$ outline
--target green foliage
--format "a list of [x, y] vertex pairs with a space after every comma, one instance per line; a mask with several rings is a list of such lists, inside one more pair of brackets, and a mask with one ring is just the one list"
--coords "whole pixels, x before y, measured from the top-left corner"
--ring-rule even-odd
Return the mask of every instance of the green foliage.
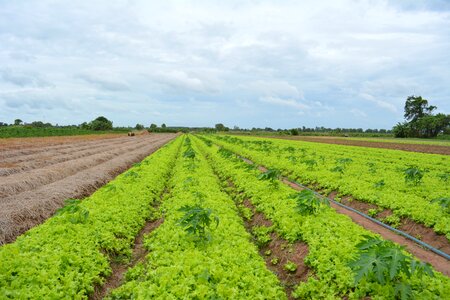
[[431, 203], [435, 203], [439, 204], [442, 209], [448, 213], [450, 213], [450, 197], [439, 197], [432, 200]]
[[99, 117], [92, 121], [88, 124], [90, 129], [96, 131], [101, 131], [110, 130], [113, 128], [112, 121], [111, 121], [106, 118], [102, 116]]
[[281, 172], [277, 169], [268, 169], [268, 170], [258, 176], [258, 179], [261, 180], [267, 180], [273, 182], [279, 179], [281, 175]]
[[314, 170], [314, 169], [318, 164], [316, 160], [312, 159], [307, 159], [309, 160], [304, 160], [301, 162], [307, 165], [307, 169], [310, 170]]
[[428, 100], [424, 99], [420, 96], [409, 96], [406, 101], [404, 108], [405, 112], [404, 116], [407, 121], [403, 123], [398, 123], [393, 129], [394, 137], [427, 137], [425, 138], [435, 137], [440, 133], [450, 126], [450, 115], [446, 115], [441, 113], [433, 115], [433, 111], [437, 108], [436, 106], [428, 105]]
[[223, 157], [225, 158], [229, 158], [234, 156], [234, 154], [230, 151], [222, 147], [220, 148], [219, 148], [217, 152]]
[[291, 196], [291, 198], [296, 200], [297, 205], [297, 209], [299, 213], [304, 215], [315, 214], [319, 213], [324, 207], [329, 207], [330, 205], [328, 198], [324, 197], [323, 198], [319, 197], [313, 192], [305, 189]]
[[71, 223], [75, 224], [80, 223], [85, 223], [87, 220], [89, 216], [89, 212], [87, 209], [80, 206], [81, 200], [77, 199], [68, 199], [66, 200], [65, 201], [65, 206], [62, 208], [58, 209], [55, 215], [57, 216], [64, 215], [69, 215], [68, 219]]
[[395, 296], [400, 299], [412, 299], [412, 287], [406, 280], [411, 278], [413, 275], [420, 276], [427, 275], [433, 278], [434, 274], [429, 264], [419, 262], [404, 253], [404, 249], [389, 241], [384, 241], [372, 236], [364, 236], [364, 240], [360, 242], [357, 246], [359, 250], [359, 255], [348, 264], [354, 273], [355, 286], [363, 281], [370, 282], [374, 282], [383, 285], [395, 285]]
[[219, 223], [219, 217], [213, 213], [213, 210], [208, 208], [204, 208], [198, 205], [192, 206], [184, 206], [178, 210], [184, 213], [183, 217], [178, 220], [178, 224], [190, 235], [194, 236], [196, 240], [201, 241], [210, 241], [211, 237], [209, 233], [213, 224], [217, 227]]
[[196, 157], [196, 153], [195, 152], [193, 149], [189, 147], [188, 149], [183, 152], [183, 156], [184, 158], [193, 159]]
[[164, 189], [176, 155], [182, 139], [178, 139], [144, 159], [151, 162], [130, 171], [139, 172], [139, 180], [131, 181], [124, 175], [120, 175], [106, 186], [82, 201], [70, 199], [63, 208], [41, 225], [37, 226], [18, 238], [15, 242], [0, 247], [0, 298], [21, 299], [87, 299], [94, 291], [94, 287], [102, 284], [111, 273], [110, 262], [131, 257], [131, 245], [151, 212], [152, 203], [157, 200]]
[[259, 226], [254, 226], [252, 229], [252, 233], [255, 239], [257, 244], [259, 247], [263, 247], [267, 245], [272, 239], [270, 235], [273, 231], [273, 227]]
[[287, 271], [292, 273], [296, 272], [297, 268], [297, 265], [294, 263], [290, 261], [289, 261], [282, 267]]
[[384, 179], [383, 179], [379, 181], [374, 184], [374, 187], [378, 189], [380, 189], [384, 187], [386, 185]]
[[279, 263], [280, 259], [277, 257], [273, 257], [271, 260], [271, 264], [273, 265], [277, 265]]
[[331, 169], [330, 170], [330, 171], [338, 173], [342, 174], [340, 175], [344, 174], [345, 168], [344, 166], [338, 165], [336, 166], [335, 166]]
[[[337, 213], [331, 209], [326, 209], [315, 215], [303, 215], [298, 213], [295, 199], [290, 198], [293, 192], [290, 187], [281, 184], [278, 189], [268, 189], [270, 182], [256, 179], [256, 171], [248, 171], [244, 168], [245, 162], [238, 163], [224, 158], [217, 154], [217, 146], [209, 148], [205, 146], [200, 149], [208, 155], [212, 166], [222, 180], [232, 179], [236, 189], [247, 197], [259, 212], [263, 213], [272, 224], [275, 232], [290, 242], [303, 241], [308, 245], [308, 255], [304, 261], [314, 274], [296, 287], [292, 295], [298, 299], [340, 299], [344, 297], [351, 299], [365, 299], [369, 294], [372, 299], [394, 299], [396, 283], [382, 285], [364, 280], [355, 287], [353, 274], [347, 264], [360, 252], [355, 246], [361, 241], [361, 237], [371, 233], [353, 222], [347, 217]], [[444, 167], [448, 161], [447, 157], [427, 155], [427, 161], [420, 161], [421, 154], [376, 149], [340, 146], [294, 141], [271, 140], [272, 151], [268, 152], [257, 149], [251, 142], [262, 139], [250, 137], [231, 137], [233, 143], [219, 136], [211, 135], [207, 137], [215, 143], [252, 160], [257, 164], [291, 173], [291, 178], [301, 182], [319, 185], [330, 190], [337, 190], [342, 194], [352, 195], [358, 199], [368, 198], [373, 203], [387, 208], [391, 205], [397, 209], [390, 208], [396, 213], [400, 210], [416, 217], [434, 220], [443, 220], [442, 215], [436, 214], [441, 208], [437, 205], [430, 205], [429, 200], [414, 195], [410, 189], [406, 189], [403, 196], [397, 187], [403, 185], [403, 178], [395, 168], [397, 162], [407, 166], [411, 160], [421, 164], [427, 163], [436, 167], [429, 167], [434, 174]], [[413, 294], [419, 299], [444, 299], [450, 287], [450, 279], [437, 272], [433, 278], [425, 273], [422, 279], [418, 278], [418, 273], [404, 282], [413, 287]], [[317, 156], [326, 155], [325, 165], [310, 173], [303, 164], [292, 165], [287, 157], [292, 154], [286, 148], [291, 146], [297, 149], [301, 147], [311, 153], [316, 152]], [[346, 176], [338, 178], [328, 170], [338, 157], [351, 157], [354, 161], [346, 171]], [[380, 179], [378, 174], [372, 175], [368, 170], [367, 161], [374, 163], [386, 182], [386, 186], [381, 190], [374, 188], [373, 183]], [[443, 185], [436, 179], [427, 195], [445, 191]], [[427, 187], [423, 184], [414, 191]], [[414, 205], [411, 205], [410, 199], [414, 199]], [[399, 284], [398, 291], [402, 290]]]
[[415, 185], [419, 185], [421, 182], [425, 172], [416, 166], [414, 166], [412, 165], [405, 169], [404, 168], [404, 173], [405, 183]]
[[392, 215], [386, 216], [383, 220], [383, 222], [388, 224], [395, 228], [399, 227], [401, 223], [401, 221], [400, 217], [394, 214], [390, 214]]

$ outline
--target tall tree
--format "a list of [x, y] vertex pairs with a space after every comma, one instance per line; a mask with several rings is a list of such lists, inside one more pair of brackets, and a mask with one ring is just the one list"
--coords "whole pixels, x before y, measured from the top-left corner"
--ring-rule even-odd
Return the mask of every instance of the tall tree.
[[415, 122], [422, 117], [431, 115], [433, 111], [437, 108], [436, 106], [428, 105], [428, 100], [424, 99], [420, 96], [416, 97], [417, 96], [409, 96], [406, 101], [405, 103], [405, 107], [404, 108], [405, 112], [404, 116], [406, 120], [413, 122]]

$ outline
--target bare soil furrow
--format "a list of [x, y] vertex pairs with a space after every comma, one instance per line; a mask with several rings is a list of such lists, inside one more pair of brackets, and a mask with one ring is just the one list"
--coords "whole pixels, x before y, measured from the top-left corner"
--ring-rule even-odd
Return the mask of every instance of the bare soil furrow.
[[[29, 155], [35, 155], [40, 153], [44, 153], [47, 151], [54, 151], [52, 150], [61, 151], [66, 149], [70, 149], [76, 147], [81, 147], [90, 145], [94, 145], [100, 142], [105, 141], [103, 140], [94, 141], [96, 140], [91, 140], [85, 141], [78, 140], [64, 144], [48, 145], [40, 147], [25, 147], [22, 149], [17, 149], [2, 151], [0, 151], [0, 161], [17, 157], [17, 158], [22, 159]], [[115, 137], [107, 140], [125, 140], [128, 138], [125, 136], [119, 136], [121, 137]]]
[[21, 158], [6, 159], [0, 163], [0, 176], [7, 176], [27, 171], [50, 166], [59, 163], [81, 158], [85, 158], [98, 153], [103, 150], [114, 148], [118, 145], [123, 146], [135, 144], [137, 140], [130, 138], [121, 139], [107, 140], [97, 144], [93, 144], [79, 148], [75, 145], [62, 151], [58, 150], [48, 150], [43, 153], [27, 155]]
[[55, 164], [45, 168], [34, 170], [24, 173], [15, 174], [5, 177], [0, 184], [0, 203], [3, 202], [2, 198], [37, 188], [37, 187], [48, 184], [74, 174], [82, 170], [105, 162], [112, 159], [118, 155], [136, 150], [143, 146], [147, 145], [149, 139], [153, 142], [158, 142], [159, 138], [156, 140], [152, 138], [142, 138], [134, 144], [118, 147], [114, 150], [110, 150], [98, 153], [85, 158], [84, 157], [64, 162]]
[[41, 137], [14, 138], [4, 138], [0, 139], [0, 154], [5, 151], [14, 150], [22, 150], [30, 148], [40, 148], [52, 146], [57, 145], [65, 145], [78, 142], [99, 141], [110, 139], [119, 138], [127, 135], [123, 133], [115, 133], [113, 134], [97, 134], [89, 135], [67, 136]]
[[173, 134], [165, 134], [155, 142], [154, 138], [145, 138], [143, 143], [139, 147], [128, 152], [122, 152], [111, 159], [89, 168], [85, 168], [78, 172], [72, 175], [39, 187], [31, 191], [27, 191], [14, 195], [3, 198], [0, 204], [0, 245], [5, 243], [12, 242], [19, 235], [23, 233], [27, 230], [39, 224], [52, 215], [58, 208], [62, 207], [65, 199], [72, 198], [82, 198], [87, 196], [125, 170], [129, 168], [132, 164], [141, 160], [153, 152], [172, 139], [177, 136]]

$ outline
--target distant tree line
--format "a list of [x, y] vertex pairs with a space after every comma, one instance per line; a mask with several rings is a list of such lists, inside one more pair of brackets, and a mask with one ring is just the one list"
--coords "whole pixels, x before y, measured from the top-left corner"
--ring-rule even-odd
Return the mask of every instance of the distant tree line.
[[438, 107], [428, 104], [428, 100], [424, 99], [420, 96], [409, 96], [405, 102], [404, 111], [404, 116], [405, 120], [403, 123], [399, 123], [393, 127], [393, 132], [396, 138], [397, 137], [403, 138], [408, 137], [429, 138], [436, 137], [439, 133], [450, 134], [450, 116], [442, 113], [434, 114], [433, 113]]

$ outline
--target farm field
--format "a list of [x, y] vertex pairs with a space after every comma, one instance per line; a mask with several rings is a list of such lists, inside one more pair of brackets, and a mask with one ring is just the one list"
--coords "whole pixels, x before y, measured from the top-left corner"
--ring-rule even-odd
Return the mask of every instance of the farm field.
[[340, 200], [401, 229], [416, 230], [421, 237], [438, 243], [436, 246], [449, 252], [450, 224], [450, 216], [448, 210], [448, 199], [450, 195], [449, 181], [450, 177], [450, 156], [426, 154], [362, 147], [354, 147], [285, 140], [222, 136], [211, 136], [212, 140], [228, 149], [269, 168], [279, 169], [289, 178], [311, 186], [327, 195], [338, 196]]
[[85, 197], [107, 182], [175, 137], [172, 133], [131, 137], [123, 135], [94, 135], [67, 137], [29, 138], [0, 140], [0, 244], [12, 241], [20, 234], [45, 220], [63, 205], [65, 199]]
[[[228, 137], [212, 135], [184, 135], [174, 139], [174, 135], [140, 137], [157, 148], [156, 144], [165, 145], [83, 200], [69, 200], [64, 207], [42, 224], [33, 228], [10, 243], [0, 247], [0, 294], [5, 298], [37, 298], [146, 299], [153, 298], [176, 299], [181, 298], [216, 299], [361, 299], [368, 297], [375, 299], [446, 299], [450, 287], [449, 264], [446, 260], [434, 269], [391, 242], [357, 224], [349, 217], [328, 206], [326, 201], [305, 190], [293, 189], [272, 169], [260, 170], [237, 155], [244, 156], [259, 164], [273, 168], [274, 160], [283, 164], [287, 155], [302, 166], [307, 154], [309, 160], [323, 156], [305, 175], [321, 168], [320, 164], [338, 159], [333, 155], [346, 156], [354, 147], [327, 145], [341, 148], [324, 153], [323, 144], [304, 143], [266, 139]], [[404, 192], [421, 194], [419, 189], [430, 183], [427, 178], [449, 164], [439, 157], [421, 166], [430, 169], [418, 186], [405, 188]], [[339, 165], [345, 169], [338, 177], [354, 175], [351, 171], [363, 158], [352, 152], [352, 160], [341, 160]], [[384, 160], [394, 161], [397, 156], [393, 153], [379, 158], [370, 167], [380, 170], [385, 167]], [[102, 140], [111, 147], [130, 147], [123, 137]], [[445, 223], [445, 215], [438, 215], [440, 205], [424, 213], [433, 215], [440, 225]], [[276, 165], [288, 177], [296, 171]], [[39, 171], [42, 165], [29, 166], [26, 171]], [[392, 187], [388, 177], [384, 177], [386, 190]], [[25, 171], [19, 170], [5, 178]], [[441, 192], [449, 192], [445, 186]]]
[[440, 140], [411, 139], [389, 138], [369, 138], [351, 137], [352, 138], [343, 137], [308, 136], [272, 136], [272, 138], [292, 140], [306, 141], [320, 143], [354, 146], [377, 148], [382, 148], [415, 152], [430, 153], [435, 154], [450, 155], [450, 141]]

